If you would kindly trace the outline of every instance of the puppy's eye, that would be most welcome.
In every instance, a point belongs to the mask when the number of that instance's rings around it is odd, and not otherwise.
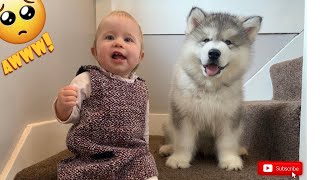
[[[208,38],[206,38],[201,41],[205,43],[206,43],[210,41],[210,39]]]
[[[231,45],[233,43],[229,40],[225,40],[224,42],[228,45]]]

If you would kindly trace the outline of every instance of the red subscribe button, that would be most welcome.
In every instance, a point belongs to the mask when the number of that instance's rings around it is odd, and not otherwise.
[[[259,161],[258,164],[258,174],[261,175],[276,175],[291,176],[293,177],[302,175],[303,170],[303,166],[302,162],[297,162],[299,161],[294,162],[284,161]]]

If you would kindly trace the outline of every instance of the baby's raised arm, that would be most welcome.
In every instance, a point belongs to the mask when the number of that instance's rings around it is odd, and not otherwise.
[[[64,121],[68,119],[72,112],[73,108],[76,104],[77,99],[78,95],[78,88],[74,86],[69,86],[71,85],[63,87],[60,91],[59,91],[56,103],[55,102],[56,116],[62,121]]]

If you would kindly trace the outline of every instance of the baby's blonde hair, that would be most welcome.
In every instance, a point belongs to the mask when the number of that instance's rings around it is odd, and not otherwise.
[[[119,17],[123,17],[127,18],[131,20],[138,26],[140,34],[141,48],[141,52],[143,49],[143,33],[141,28],[139,24],[136,20],[132,15],[125,11],[122,11],[116,10],[111,12],[105,17],[115,16]],[[96,46],[97,32],[95,38],[94,42],[93,47],[97,47]],[[97,33],[99,29],[99,28],[98,26]]]

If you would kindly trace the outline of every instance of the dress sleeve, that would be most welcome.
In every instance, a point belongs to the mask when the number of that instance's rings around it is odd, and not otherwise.
[[[149,100],[147,103],[147,106],[145,118],[145,129],[144,138],[148,145],[149,143]]]
[[[66,121],[62,121],[57,117],[56,113],[55,104],[57,100],[57,97],[55,100],[53,104],[53,109],[56,119],[61,123],[65,124],[72,123],[76,123],[79,119],[80,115],[80,111],[82,103],[82,101],[90,97],[91,93],[90,74],[87,72],[83,72],[77,76],[71,81],[70,85],[78,88],[78,97],[76,102],[76,106],[74,106],[71,114],[67,120]]]

